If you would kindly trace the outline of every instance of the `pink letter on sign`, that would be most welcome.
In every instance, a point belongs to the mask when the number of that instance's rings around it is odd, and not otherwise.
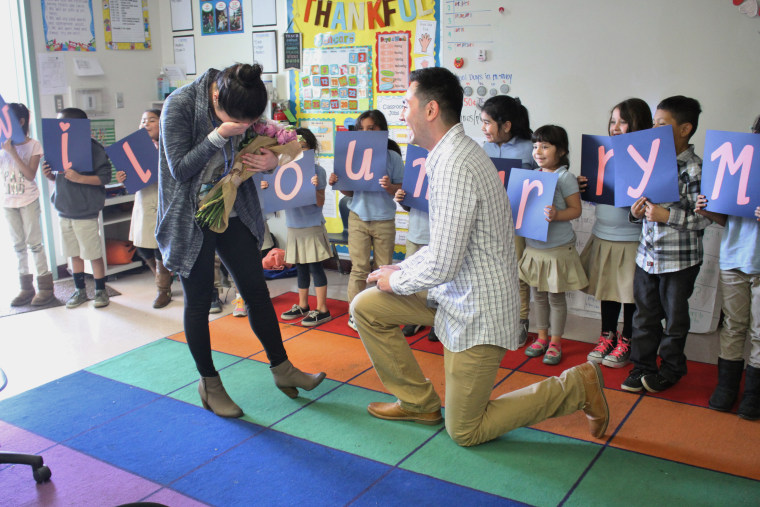
[[[64,170],[71,168],[73,164],[69,161],[68,156],[68,135],[66,132],[71,125],[68,123],[60,122],[59,126],[63,133],[61,142],[62,150],[62,162]]]
[[[638,187],[635,189],[629,186],[627,192],[630,197],[637,199],[642,195],[644,190],[646,187],[651,176],[656,159],[660,144],[660,139],[655,139],[652,143],[648,160],[646,162],[631,144],[629,145],[627,150],[630,155],[639,166],[644,171],[644,175]]]
[[[144,171],[140,165],[127,141],[123,145],[123,149],[128,159],[132,165],[138,176],[144,184],[146,182],[150,179],[151,174],[151,170]]]
[[[425,171],[425,163],[426,159],[423,157],[413,160],[413,167],[419,167],[418,178],[415,186],[414,195],[415,198],[420,196],[422,187],[424,180],[426,172]],[[429,186],[426,194],[426,198],[429,198]]]
[[[614,150],[611,149],[610,151],[605,153],[605,146],[598,146],[598,172],[597,177],[596,196],[602,195],[604,179],[605,171],[606,166],[609,160],[614,154]]]
[[[346,163],[346,172],[349,178],[353,180],[361,180],[363,175],[365,180],[370,180],[373,178],[373,174],[370,170],[373,149],[365,149],[361,165],[359,172],[354,173],[352,169],[352,163],[356,140],[349,141]]]
[[[292,162],[283,166],[282,166],[276,175],[274,185],[276,194],[281,200],[286,201],[291,200],[299,191],[302,185],[303,177],[300,166],[296,162]],[[282,175],[289,169],[296,171],[296,183],[293,190],[290,193],[286,194],[282,191],[281,184]]]
[[[8,110],[9,110],[9,105],[7,104],[2,107],[2,115],[4,118],[4,122],[0,117],[0,131],[5,138],[11,138],[12,132],[12,125]]]
[[[543,195],[543,183],[539,180],[532,180],[534,181],[523,180],[523,186],[518,213],[516,222],[515,229],[520,229],[522,225],[523,216],[528,197],[532,189],[537,189],[537,196]]]
[[[737,197],[737,205],[747,205],[751,201],[747,195],[747,191],[751,166],[754,150],[753,145],[746,145],[742,150],[738,158],[734,160],[732,146],[729,142],[725,142],[711,154],[711,161],[715,161],[719,157],[721,158],[712,194],[711,199],[715,200],[719,197],[725,171],[727,165],[730,174],[733,175],[741,168],[740,180]]]

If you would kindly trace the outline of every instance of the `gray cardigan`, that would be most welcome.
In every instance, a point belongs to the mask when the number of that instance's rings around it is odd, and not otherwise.
[[[221,138],[214,130],[209,109],[209,88],[218,74],[218,70],[210,69],[193,82],[175,91],[166,99],[161,116],[160,125],[158,203],[156,238],[166,267],[184,277],[188,276],[199,254],[203,240],[203,232],[193,217],[198,208],[198,196],[202,182],[201,177],[204,169],[214,155],[219,152],[223,144],[217,144]],[[234,210],[261,245],[264,234],[264,223],[258,196],[253,179],[249,179],[239,187]]]

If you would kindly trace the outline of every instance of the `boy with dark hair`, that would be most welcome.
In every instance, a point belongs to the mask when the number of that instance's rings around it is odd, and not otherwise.
[[[70,258],[76,290],[66,303],[66,308],[75,308],[88,300],[86,293],[84,273],[84,260],[90,260],[95,281],[95,298],[93,304],[95,308],[103,307],[109,305],[109,298],[105,286],[105,267],[99,231],[98,216],[105,203],[105,184],[111,180],[111,165],[105,150],[101,144],[91,139],[92,157],[92,168],[69,168],[54,175],[47,163],[43,163],[43,173],[50,180],[55,182],[55,191],[52,197],[52,201],[59,215],[63,254]],[[86,113],[78,108],[65,108],[58,115],[58,119],[87,119]]]
[[[634,366],[620,388],[630,392],[639,392],[643,389],[654,393],[663,391],[675,385],[687,372],[684,348],[690,325],[688,298],[692,294],[703,256],[702,235],[710,220],[694,212],[701,185],[702,159],[694,153],[694,146],[688,143],[696,130],[701,109],[697,100],[681,96],[675,96],[663,100],[657,107],[653,121],[655,127],[668,125],[672,127],[677,158],[680,201],[656,205],[642,197],[632,204],[629,221],[642,224],[642,233],[636,259],[637,266],[634,277],[634,297],[636,305],[631,343],[631,359]],[[658,347],[661,364],[657,366]],[[665,318],[664,329],[661,321]]]

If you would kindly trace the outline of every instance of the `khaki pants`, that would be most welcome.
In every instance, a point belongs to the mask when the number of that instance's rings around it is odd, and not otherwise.
[[[39,198],[28,205],[16,208],[3,208],[14,249],[17,255],[19,275],[30,274],[27,249],[31,251],[37,276],[48,275],[50,272],[42,242],[42,234],[40,220],[41,212]]]
[[[527,320],[529,316],[530,306],[529,308],[530,298],[530,286],[525,282],[519,279],[520,312],[520,320]],[[525,238],[520,236],[515,235],[514,238],[516,257],[519,262],[525,249],[526,243]]]
[[[356,213],[350,212],[348,222],[348,248],[352,267],[348,284],[348,301],[351,302],[357,294],[366,288],[366,279],[371,270],[370,255],[374,252],[374,261],[376,266],[392,264],[395,241],[395,220],[375,221],[362,221]]]
[[[582,408],[585,401],[585,392],[580,375],[573,370],[564,371],[559,377],[553,377],[490,400],[495,380],[505,349],[492,345],[480,345],[461,352],[452,352],[444,348],[444,363],[446,386],[445,422],[448,433],[458,445],[470,446],[489,441],[516,428],[533,425],[546,419],[572,413]],[[351,306],[351,311],[363,342],[378,375],[388,391],[399,399],[402,407],[413,412],[434,412],[440,408],[441,402],[431,383],[424,375],[399,327],[410,323],[430,326],[434,324],[435,310],[427,307],[426,302],[420,295],[402,296],[385,293],[373,287],[357,296]]]
[[[720,270],[720,284],[724,317],[723,329],[720,334],[720,358],[732,361],[743,360],[746,339],[749,338],[751,345],[749,364],[756,368],[760,368],[760,275],[747,274],[739,270]]]

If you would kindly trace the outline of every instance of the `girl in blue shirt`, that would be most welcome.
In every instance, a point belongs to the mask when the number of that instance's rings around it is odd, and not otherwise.
[[[500,95],[489,98],[482,107],[480,116],[483,123],[481,129],[486,139],[483,147],[490,158],[497,158],[518,159],[522,161],[522,169],[533,169],[537,167],[532,155],[533,145],[531,140],[532,132],[530,128],[528,111],[521,103],[519,99],[504,95]],[[523,346],[527,340],[529,321],[530,286],[520,279],[519,285],[520,297],[520,330],[519,345]],[[515,235],[515,249],[518,260],[522,255],[525,249],[525,238]]]
[[[537,322],[538,339],[524,351],[529,358],[544,355],[543,363],[551,365],[559,364],[562,356],[561,341],[567,315],[566,291],[582,289],[589,284],[575,246],[576,238],[570,222],[581,215],[581,202],[577,179],[568,171],[569,161],[569,145],[566,131],[561,127],[548,124],[535,131],[532,136],[534,158],[541,171],[556,173],[558,177],[553,203],[544,209],[545,218],[549,223],[547,240],[543,241],[526,238],[526,248],[519,262],[519,278],[532,286]]]

